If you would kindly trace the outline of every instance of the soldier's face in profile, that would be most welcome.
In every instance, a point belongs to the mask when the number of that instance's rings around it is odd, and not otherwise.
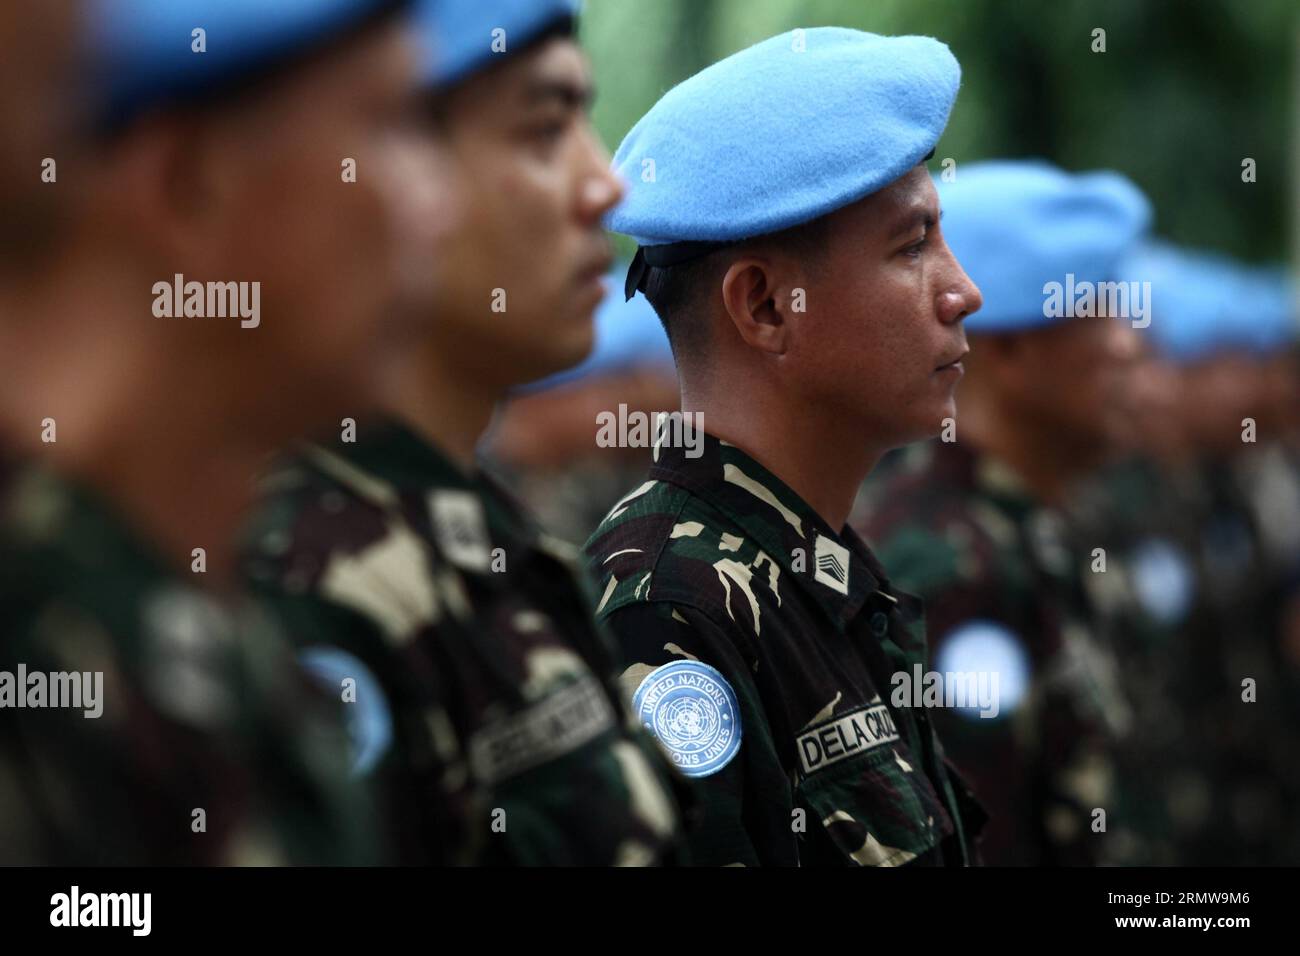
[[[460,171],[466,215],[450,249],[437,263],[440,290],[434,347],[450,350],[484,381],[502,387],[534,379],[577,363],[589,352],[593,339],[592,315],[604,294],[603,278],[611,263],[611,247],[602,227],[602,216],[621,198],[621,188],[608,169],[609,157],[592,130],[586,111],[591,94],[588,66],[578,46],[567,38],[552,38],[469,79],[445,97],[445,124],[451,154]]]
[[[260,324],[242,329],[237,322],[208,319],[214,361],[224,360],[243,378],[248,406],[263,408],[256,420],[276,428],[336,415],[361,415],[375,402],[395,363],[408,354],[412,338],[423,333],[434,312],[428,266],[449,221],[447,167],[416,94],[414,49],[404,28],[395,24],[375,29],[321,55],[241,102],[217,108],[181,137],[184,158],[174,164],[186,205],[172,211],[179,270],[189,279],[261,282]]]
[[[863,421],[878,440],[899,444],[938,434],[945,418],[955,414],[954,391],[963,373],[960,360],[967,350],[961,319],[980,308],[980,294],[943,241],[937,193],[925,168],[919,166],[888,187],[828,217],[825,249],[806,274],[806,313],[796,318],[789,355],[798,365],[803,388],[822,407],[840,407],[846,416]]]
[[[1263,364],[1261,377],[1262,403],[1269,411],[1269,422],[1290,441],[1300,440],[1300,354],[1293,349],[1272,357]]]
[[[1254,419],[1258,429],[1262,414],[1267,427],[1267,408],[1264,400],[1263,378],[1259,364],[1244,354],[1221,354],[1212,356],[1185,368],[1182,375],[1184,380],[1182,416],[1197,451],[1212,454],[1230,454],[1243,450],[1243,420],[1249,418]]]
[[[1023,414],[1038,420],[1041,427],[1058,429],[1092,451],[1117,450],[1130,443],[1136,426],[1132,371],[1140,356],[1140,342],[1129,321],[1104,316],[1075,318],[1017,336],[1004,352],[1005,363],[991,373],[1005,378],[1017,409],[1023,409]]]
[[[1181,411],[1182,388],[1180,371],[1174,364],[1154,355],[1141,355],[1131,368],[1126,390],[1127,406],[1132,416],[1132,427],[1125,435],[1127,448],[1134,452],[1148,451],[1160,457],[1176,457],[1184,451],[1186,438]]]

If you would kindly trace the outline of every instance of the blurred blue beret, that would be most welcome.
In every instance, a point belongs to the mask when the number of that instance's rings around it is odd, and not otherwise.
[[[643,248],[685,242],[727,242],[765,234],[818,218],[877,191],[899,178],[930,154],[946,124],[960,81],[960,68],[945,43],[923,36],[886,37],[843,28],[822,27],[779,34],[712,65],[668,91],[629,132],[617,150],[613,166],[627,186],[626,200],[607,217],[610,229],[632,236]],[[654,180],[642,173],[653,160]]]
[[[675,375],[672,352],[666,333],[655,311],[642,296],[625,302],[623,296],[611,294],[605,298],[595,315],[595,343],[592,352],[586,360],[570,369],[525,387],[524,391],[538,391],[578,381],[585,378],[614,373],[628,369],[660,366]],[[621,263],[607,276],[612,288],[620,285],[628,263]]]
[[[1194,362],[1228,352],[1263,355],[1293,346],[1298,339],[1296,285],[1283,267],[1248,266],[1217,253],[1181,248],[1166,242],[1154,241],[1138,245],[1127,258],[1123,268],[1127,280],[1151,283],[1152,322],[1145,331],[1158,353],[1177,362]]]
[[[556,22],[577,16],[579,0],[420,0],[417,13],[421,31],[430,38],[428,58],[421,72],[422,85],[435,88],[449,86],[500,57],[522,48]],[[504,49],[494,50],[494,30],[503,30]]]
[[[89,0],[87,24],[89,55],[94,63],[98,117],[105,127],[119,126],[149,109],[179,102],[239,81],[316,48],[381,15],[410,5],[411,0]],[[194,29],[205,30],[206,53],[193,51]]]
[[[958,261],[982,292],[983,307],[964,321],[968,334],[1029,330],[1061,320],[1045,315],[1046,283],[1067,284],[1067,274],[1073,274],[1075,283],[1116,281],[1123,257],[1145,233],[1151,223],[1151,205],[1137,187],[1120,174],[1107,171],[1071,174],[1043,161],[986,161],[957,167],[954,182],[936,181],[943,216],[941,232]]]

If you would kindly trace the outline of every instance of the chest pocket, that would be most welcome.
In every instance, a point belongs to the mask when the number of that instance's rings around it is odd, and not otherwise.
[[[937,846],[952,830],[952,822],[918,760],[905,744],[889,708],[878,701],[843,713],[796,735],[801,769],[797,789],[798,804],[807,811],[809,862],[836,862],[869,866],[897,866],[907,864]]]

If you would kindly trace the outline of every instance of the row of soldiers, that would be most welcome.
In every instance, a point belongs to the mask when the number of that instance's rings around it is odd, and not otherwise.
[[[984,844],[987,858],[1026,864],[1250,864],[1295,862],[1297,848],[1294,636],[1300,551],[1300,381],[1294,308],[1285,274],[1144,238],[1150,210],[1133,187],[1096,177],[1072,195],[1073,211],[1053,210],[1042,192],[1049,170],[1020,163],[970,165],[950,187],[940,187],[948,241],[985,291],[985,309],[967,323],[973,358],[961,393],[955,440],[911,448],[888,460],[864,487],[853,519],[900,581],[926,596],[937,670],[1002,669],[1003,709],[995,721],[968,708],[940,712],[945,742],[992,806],[1030,811],[995,815]],[[1037,288],[1070,271],[1082,282],[1089,251],[1079,240],[1110,190],[1117,280],[1130,282],[1127,310],[1113,321],[1025,316],[1012,287]],[[1004,676],[1021,672],[1027,677],[1013,700]]]
[[[999,674],[1000,708],[991,716],[979,701],[937,711],[942,740],[992,814],[980,847],[985,862],[1016,865],[1287,864],[1296,860],[1296,636],[1300,620],[1300,377],[1292,286],[1285,273],[1149,238],[1150,210],[1132,185],[1112,176],[1068,179],[1040,162],[971,163],[938,185],[947,242],[982,289],[984,305],[964,323],[974,342],[955,420],[939,439],[889,454],[861,488],[849,522],[871,543],[896,581],[925,599],[933,665],[940,673]],[[576,534],[598,522],[609,503],[593,492],[592,470],[610,485],[632,482],[641,463],[591,453],[575,468],[520,436],[539,431],[575,456],[590,424],[585,410],[621,393],[634,408],[650,408],[677,384],[668,343],[653,312],[639,299],[602,306],[598,350],[583,366],[516,402],[494,434],[490,454],[518,478],[529,500]],[[1043,315],[1035,294],[1056,277],[1083,270],[1098,241],[1119,259],[1111,274],[1137,283],[1125,317],[1110,323]],[[1107,233],[1088,237],[1086,216],[1108,216]]]
[[[1151,217],[1141,193],[1116,174],[1074,176],[1036,162],[959,167],[949,189],[925,170],[956,99],[961,70],[942,42],[824,27],[779,35],[713,65],[668,92],[628,134],[610,166],[585,115],[593,91],[570,0],[63,1],[9,4],[0,16],[6,124],[4,217],[20,251],[0,263],[0,676],[0,855],[15,863],[972,864],[984,853],[991,862],[1131,862],[1177,854],[1187,817],[1150,804],[1163,784],[1176,808],[1198,800],[1207,863],[1278,851],[1287,805],[1265,806],[1286,752],[1280,683],[1296,675],[1282,610],[1295,595],[1295,540],[1277,515],[1295,473],[1294,364],[1229,376],[1243,403],[1226,410],[1196,363],[1174,368],[1133,338],[1128,315],[1050,315],[1044,281],[1122,279]],[[611,258],[606,225],[638,242],[623,292],[644,294],[668,332],[684,409],[703,414],[704,433],[656,434],[650,470],[601,520],[582,555],[541,528],[477,457],[498,405],[517,387],[575,366],[588,352]],[[1277,545],[1228,574],[1232,529],[1179,507],[1169,486],[1207,456],[1224,467],[1189,495],[1265,491],[1245,546]],[[900,698],[896,678],[946,662],[1001,677],[1000,720]],[[33,692],[43,674],[103,680],[100,714]],[[1245,456],[1214,426],[1251,410],[1270,459]],[[1154,552],[1115,502],[1170,521]],[[889,449],[939,435],[917,462],[888,460],[859,496],[864,479]],[[1258,828],[1254,842],[1224,839],[1214,824],[1227,811]],[[1180,578],[1172,552],[1190,534],[1197,564]],[[1105,566],[1091,579],[1066,567],[1099,550]],[[1258,710],[1233,688],[1239,672],[1257,684]],[[1151,330],[1192,328],[1158,306]]]

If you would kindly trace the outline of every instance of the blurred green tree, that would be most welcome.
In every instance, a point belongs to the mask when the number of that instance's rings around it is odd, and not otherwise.
[[[963,89],[937,156],[966,162],[985,158],[1043,156],[1069,169],[1112,168],[1129,175],[1150,195],[1157,210],[1157,232],[1180,243],[1217,248],[1248,259],[1285,259],[1296,186],[1295,69],[1299,5],[1293,0],[1095,0],[1028,3],[1005,0],[586,0],[581,37],[593,60],[598,97],[593,118],[611,149],[662,93],[707,64],[769,36],[796,27],[840,25],[886,34],[923,33],[947,41],[963,67]],[[1242,182],[1243,159],[1255,159],[1257,182]],[[1093,52],[1095,29],[1105,30],[1106,52]]]

